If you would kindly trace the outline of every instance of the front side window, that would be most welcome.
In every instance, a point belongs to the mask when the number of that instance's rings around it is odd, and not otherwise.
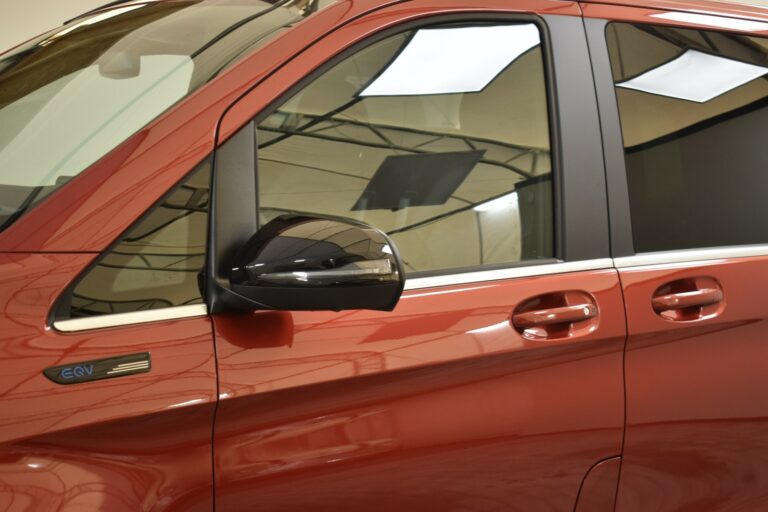
[[[742,35],[648,25],[611,23],[606,32],[623,133],[634,243],[636,252],[768,243],[768,143],[768,39]]]
[[[512,264],[553,258],[552,172],[547,94],[540,31],[533,23],[476,23],[434,26],[400,33],[372,44],[326,70],[261,121],[258,128],[259,221],[262,225],[284,212],[359,220],[387,232],[397,245],[409,274]]]
[[[140,311],[203,303],[199,281],[205,262],[211,167],[210,158],[202,163],[177,187],[135,225],[82,276],[59,310],[62,318],[77,318]]]
[[[170,107],[199,88],[235,59],[259,44],[272,34],[324,5],[326,1],[286,0],[280,2],[229,0],[170,0],[159,2],[134,2],[78,18],[0,58],[0,231],[11,224],[32,206],[105,155]]]

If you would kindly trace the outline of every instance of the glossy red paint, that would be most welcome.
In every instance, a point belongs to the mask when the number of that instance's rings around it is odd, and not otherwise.
[[[87,265],[212,150],[309,72],[345,48],[396,24],[438,14],[492,12],[535,12],[587,17],[681,25],[654,15],[670,11],[716,14],[768,22],[764,9],[711,2],[605,0],[599,4],[548,0],[494,0],[470,5],[464,0],[389,1],[349,0],[335,4],[280,35],[146,127],[0,235],[0,510],[213,510],[214,469],[220,510],[411,510],[434,509],[573,510],[610,510],[616,484],[624,421],[622,358],[626,329],[620,275],[628,313],[627,430],[617,511],[700,510],[703,503],[731,510],[760,510],[768,504],[768,405],[755,390],[765,389],[766,317],[759,292],[768,286],[768,258],[563,274],[407,292],[395,312],[300,313],[276,312],[228,314],[70,334],[56,332],[47,321],[54,302]],[[594,301],[598,315],[564,335],[544,340],[527,339],[510,324],[512,312],[532,298],[571,291]],[[153,372],[119,379],[67,386],[54,385],[40,373],[49,366],[145,351],[152,353]],[[710,314],[665,318],[652,308],[653,294],[679,280],[717,282],[724,296]],[[211,437],[217,401],[218,413],[213,445]]]
[[[620,274],[625,295],[629,335],[626,355],[627,425],[616,512],[703,510],[762,510],[768,507],[768,420],[768,408],[760,392],[767,384],[761,364],[768,358],[766,315],[760,296],[768,261],[763,257],[621,269]],[[759,7],[715,2],[637,2],[637,9],[617,4],[635,4],[610,0],[599,3],[583,3],[584,17],[726,31],[715,16],[722,16],[768,22],[768,13]],[[653,305],[660,292],[684,291],[681,286],[723,292],[711,303],[699,308],[663,312]],[[659,17],[671,11],[713,15],[712,19],[679,17],[675,20]],[[752,24],[752,33],[766,35],[768,31]]]
[[[768,258],[758,257],[678,265],[653,266],[621,270],[628,315],[629,338],[626,357],[627,429],[617,511],[744,510],[762,510],[768,507],[768,404],[762,393],[768,385],[765,363],[768,359],[768,312],[761,294],[768,286]],[[722,313],[697,320],[668,320],[658,315],[650,305],[654,290],[670,282],[701,277],[718,280],[724,293]]]
[[[615,272],[602,271],[407,292],[394,312],[300,313],[268,313],[215,315],[220,391],[215,442],[217,504],[227,510],[358,510],[418,510],[433,506],[443,510],[496,507],[508,510],[534,510],[545,504],[555,510],[572,510],[582,477],[595,462],[620,453],[623,413],[621,358],[624,340],[623,309]],[[579,16],[578,5],[560,1],[487,2],[469,9],[462,2],[442,1],[397,4],[355,21],[318,42],[238,102],[223,118],[219,135],[222,142],[325,60],[374,34],[403,23],[434,15],[479,12],[532,12]],[[600,317],[584,326],[577,324],[572,336],[544,341],[529,341],[513,329],[509,318],[517,305],[540,295],[567,291],[594,298]]]
[[[534,341],[547,341],[571,339],[580,337],[595,330],[599,324],[598,309],[592,296],[584,292],[570,290],[562,292],[549,293],[536,296],[527,300],[516,307],[511,317],[512,325],[523,338]]]
[[[625,327],[617,272],[606,270],[421,290],[407,292],[393,313],[358,311],[339,313],[309,312],[214,315],[220,380],[220,398],[215,439],[217,504],[227,510],[421,510],[428,507],[446,510],[494,508],[527,511],[547,506],[553,510],[572,510],[582,478],[597,460],[620,454],[623,417],[622,355]],[[529,341],[517,333],[509,322],[515,306],[536,294],[579,289],[592,296],[600,311],[595,329],[561,340]]]
[[[216,372],[210,319],[205,317],[71,334],[60,333],[51,328],[47,319],[55,301],[86,266],[203,158],[213,150],[218,121],[236,99],[281,68],[290,65],[292,58],[336,27],[355,22],[359,15],[388,5],[378,1],[341,1],[283,34],[166,113],[65,186],[0,235],[0,330],[2,334],[0,384],[5,413],[0,418],[0,508],[7,510],[63,510],[67,509],[136,510],[208,510],[212,509],[211,436],[216,398]],[[42,369],[51,366],[145,351],[152,353],[153,372],[125,378],[58,387],[42,376]],[[570,432],[567,427],[554,435],[556,445],[583,439],[586,451],[570,464],[567,479],[574,480],[591,458],[616,453],[621,425],[617,413],[620,397],[617,393],[595,407],[593,432]],[[620,384],[616,366],[622,333],[610,322],[600,333],[584,337],[581,352],[592,355],[591,363],[571,362],[574,368],[589,367],[586,389],[598,389],[608,381],[615,391]],[[540,470],[531,476],[560,472],[559,466],[534,456],[549,451],[549,433],[530,423],[529,441],[519,457]],[[496,406],[486,402],[478,412],[492,413],[475,426],[452,425],[456,434],[444,433],[445,441],[470,442],[502,431],[490,423]],[[465,374],[462,382],[487,381],[474,387],[482,396],[499,374],[501,362],[484,361],[479,375]],[[314,444],[308,452],[281,456],[313,465],[335,451],[334,443],[326,454]],[[386,416],[342,412],[342,424],[377,425]],[[460,363],[466,349],[453,342],[454,348],[423,364]],[[422,427],[410,433],[407,441],[417,447],[430,437],[427,427],[432,418],[414,419]],[[278,313],[278,335],[264,342],[292,338],[293,321]],[[537,4],[564,14],[578,15],[575,3],[542,1]],[[343,408],[345,399],[321,393],[313,407]],[[426,387],[443,401],[455,394],[445,383]],[[571,351],[554,345],[548,362],[573,359]],[[513,403],[515,410],[531,413],[531,394],[523,387],[518,390],[529,404]],[[310,57],[320,62],[329,57],[326,46],[314,45]],[[618,295],[614,276],[610,287],[602,277],[600,294]],[[376,28],[375,17],[361,23],[360,38]],[[413,319],[395,328],[392,340],[408,337],[398,329],[412,329]],[[409,357],[407,347],[375,348],[384,352],[403,352],[397,357]],[[403,394],[416,394],[415,388],[398,380],[389,385],[403,386]],[[275,399],[275,394],[256,393],[245,400]],[[446,11],[460,12],[460,2],[445,2]],[[415,17],[427,15],[431,9],[424,5],[410,14]],[[372,326],[393,327],[378,320],[363,320]],[[293,420],[281,428],[297,435]],[[537,367],[541,363],[521,361],[517,367]],[[246,461],[251,453],[246,449],[235,458]],[[220,336],[226,333],[227,320],[220,321]],[[376,410],[391,399],[381,395]],[[494,450],[492,439],[479,450]],[[353,321],[370,318],[368,313],[359,313]],[[571,409],[574,425],[582,415]],[[371,449],[379,451],[376,431]],[[558,499],[564,504],[571,498],[566,492]],[[311,357],[335,359],[334,353]],[[312,314],[298,324],[312,324]],[[237,473],[221,472],[225,481]],[[400,407],[417,405],[411,398]],[[223,421],[222,433],[233,426]],[[510,410],[500,414],[513,421]],[[359,364],[352,350],[351,365]],[[472,403],[478,397],[465,391]],[[317,384],[334,384],[326,378]],[[547,390],[533,390],[535,397]],[[406,371],[418,368],[405,364]]]
[[[600,462],[590,469],[582,484],[574,512],[612,512],[614,509],[620,470],[621,461],[621,457],[614,457]]]
[[[91,254],[0,254],[0,388],[2,407],[0,419],[0,509],[10,511],[33,510],[212,510],[211,462],[211,430],[216,393],[216,374],[210,318],[206,317],[63,335],[47,326],[47,318],[53,303],[72,279],[95,257]],[[46,367],[138,352],[151,352],[152,372],[123,378],[63,386],[53,383],[41,374]]]

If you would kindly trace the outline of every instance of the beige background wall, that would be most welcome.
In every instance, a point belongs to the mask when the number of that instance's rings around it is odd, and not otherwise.
[[[65,21],[86,11],[107,4],[110,0],[0,0],[0,53],[43,32],[60,25]],[[768,6],[768,0],[732,0],[734,1],[747,4]]]
[[[0,53],[5,51],[41,33],[60,25],[65,21],[87,11],[105,4],[111,0],[0,0]]]

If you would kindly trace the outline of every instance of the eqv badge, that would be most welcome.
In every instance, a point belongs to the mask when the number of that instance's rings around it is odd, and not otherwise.
[[[56,383],[65,385],[92,381],[140,373],[145,373],[151,371],[151,364],[150,353],[146,352],[132,355],[82,362],[48,368],[42,372],[45,376]]]

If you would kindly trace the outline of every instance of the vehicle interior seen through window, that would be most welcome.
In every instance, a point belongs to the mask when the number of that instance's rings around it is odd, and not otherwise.
[[[552,171],[546,82],[539,29],[531,23],[483,24],[435,26],[399,33],[361,49],[329,68],[263,119],[258,127],[259,220],[261,225],[282,214],[294,213],[359,220],[387,232],[399,249],[409,275],[491,268],[524,262],[553,261]],[[170,307],[202,302],[197,283],[204,261],[209,168],[204,164],[186,183],[151,213],[85,275],[72,294],[69,316],[76,317]],[[424,59],[439,46],[441,58]]]
[[[539,32],[534,24],[479,24],[435,26],[401,33],[378,42],[335,65],[269,115],[258,126],[259,211],[261,224],[285,212],[356,219],[387,232],[400,250],[408,275],[503,265],[553,258],[552,189],[547,93]]]
[[[259,221],[261,225],[282,214],[293,213],[359,220],[385,231],[397,244],[410,277],[550,260],[554,257],[552,177],[546,79],[539,32],[534,24],[475,24],[469,25],[438,25],[402,32],[369,45],[329,67],[261,120],[258,126]],[[611,23],[606,31],[623,132],[634,244],[637,252],[762,243],[768,242],[768,228],[752,219],[766,216],[764,195],[768,149],[759,128],[768,115],[768,39],[658,26]],[[201,302],[196,280],[203,263],[207,195],[205,169],[153,213],[129,235],[84,278],[72,297],[72,316],[150,309]],[[696,88],[696,80],[680,80],[678,73],[718,73],[724,77],[719,84]],[[446,59],[423,59],[438,44]],[[184,191],[187,211],[182,212],[174,197]]]
[[[178,0],[170,2],[150,2],[134,3],[80,17],[15,49],[0,59],[0,169],[0,231],[4,230],[51,193],[82,172],[175,104],[191,94],[272,36],[327,5],[330,1],[286,0],[280,2],[225,0]]]
[[[768,214],[765,191],[768,186],[768,146],[764,129],[768,121],[768,39],[733,34],[656,26],[611,23],[606,32],[623,131],[635,252],[640,252],[768,243],[768,225],[762,221]]]

